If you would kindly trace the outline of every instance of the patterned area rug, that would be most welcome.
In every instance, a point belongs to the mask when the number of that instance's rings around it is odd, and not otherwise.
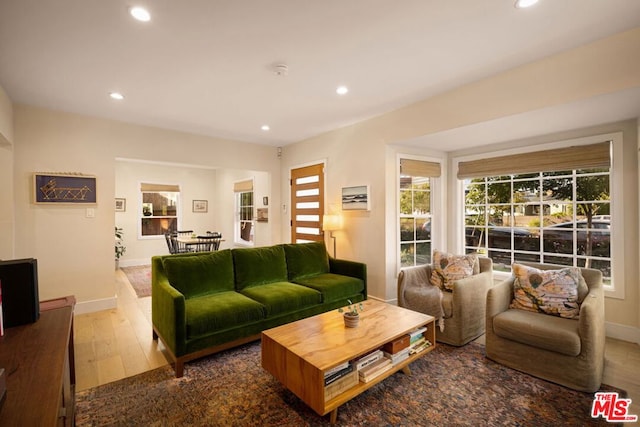
[[[338,425],[349,426],[573,426],[608,425],[603,419],[594,420],[589,417],[594,394],[574,391],[504,367],[486,359],[483,345],[473,343],[460,348],[439,344],[433,352],[411,364],[412,376],[398,372],[344,405],[338,411]],[[168,366],[76,394],[76,425],[81,426],[297,426],[329,426],[329,419],[318,415],[260,367],[260,343],[255,342],[190,363],[185,366],[185,377],[174,379],[173,370]],[[601,390],[624,392],[604,385]]]
[[[151,265],[145,265],[143,266],[121,267],[122,270],[126,275],[136,293],[139,298],[147,297],[151,295]]]

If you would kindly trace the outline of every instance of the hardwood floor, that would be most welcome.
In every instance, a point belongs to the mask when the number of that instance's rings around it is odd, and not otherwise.
[[[166,365],[168,361],[162,344],[152,340],[151,325],[151,307],[150,298],[137,298],[124,273],[119,269],[115,274],[118,299],[118,308],[110,310],[75,316],[76,391],[79,391],[134,375]],[[607,337],[605,357],[604,383],[626,390],[632,401],[630,413],[640,416],[640,345]]]
[[[74,330],[76,366],[76,390],[79,391],[141,373],[168,364],[168,360],[163,351],[164,345],[152,339],[151,324],[151,297],[137,298],[123,271],[116,270],[116,284],[119,306],[115,309],[75,316]]]

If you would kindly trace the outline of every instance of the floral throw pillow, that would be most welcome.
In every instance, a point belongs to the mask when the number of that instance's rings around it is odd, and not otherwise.
[[[515,276],[514,287],[514,298],[509,308],[513,308],[543,313],[576,320],[579,316],[578,289],[581,279],[580,269],[576,267],[569,267],[556,270],[542,270],[514,263],[512,267]]]
[[[439,287],[443,290],[449,291],[453,291],[453,282],[473,275],[477,268],[474,268],[478,262],[477,255],[473,254],[467,255],[455,255],[438,251],[433,251],[433,266],[430,280],[432,284]]]

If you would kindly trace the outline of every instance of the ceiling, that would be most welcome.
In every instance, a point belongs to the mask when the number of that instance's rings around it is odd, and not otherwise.
[[[543,0],[531,9],[515,9],[513,0],[320,0],[142,0],[137,3],[150,9],[151,21],[143,24],[130,17],[128,0],[0,0],[0,84],[14,102],[88,115],[242,141],[281,146],[381,114],[514,67],[614,34],[640,26],[640,0]],[[459,141],[459,135],[475,135],[466,145],[492,143],[497,129],[509,130],[508,136],[514,138],[556,130],[569,122],[577,127],[591,115],[602,121],[601,108],[595,108],[591,101],[534,112],[537,123],[544,123],[549,129],[531,128],[532,121],[523,115],[441,133],[439,137]],[[605,96],[609,121],[640,116],[640,90]],[[273,73],[276,64],[288,65],[286,77]],[[124,94],[124,101],[114,101],[107,95],[114,90]],[[338,85],[347,85],[350,93],[340,97],[335,91]],[[432,136],[408,142],[429,147]],[[269,131],[260,130],[263,124],[271,126]],[[458,143],[448,149],[466,148]],[[559,117],[574,117],[561,123]]]

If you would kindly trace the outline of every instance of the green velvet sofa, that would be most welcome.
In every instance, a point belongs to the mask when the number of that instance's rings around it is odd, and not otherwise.
[[[160,338],[175,361],[176,378],[183,375],[184,363],[216,352],[259,339],[260,331],[344,306],[349,298],[353,303],[367,298],[366,265],[358,262],[335,259],[328,256],[323,242],[297,244],[284,244],[266,247],[229,249],[213,252],[156,256],[152,257],[152,319],[154,340]]]

